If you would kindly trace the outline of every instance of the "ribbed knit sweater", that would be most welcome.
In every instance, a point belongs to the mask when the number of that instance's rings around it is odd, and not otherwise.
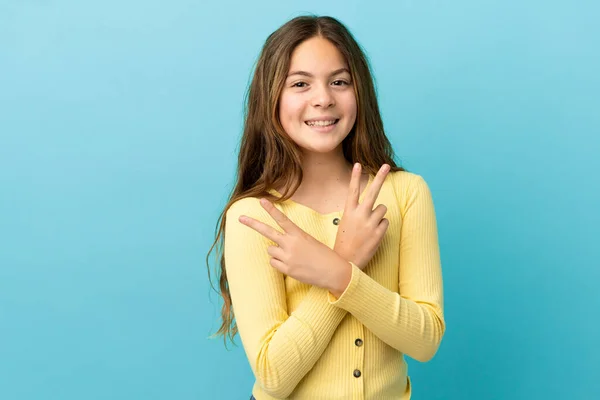
[[[240,338],[256,380],[252,392],[257,400],[284,399],[382,399],[410,399],[412,390],[404,355],[423,362],[430,360],[437,351],[445,331],[442,273],[436,220],[432,196],[428,185],[420,175],[404,171],[388,173],[375,204],[384,204],[388,210],[385,216],[389,221],[389,227],[375,255],[362,271],[353,263],[350,283],[339,298],[322,288],[303,283],[283,274],[270,265],[267,247],[275,244],[238,220],[239,216],[246,215],[284,232],[254,197],[237,200],[226,213],[224,252],[227,277]],[[343,218],[343,211],[322,214],[290,199],[275,206],[303,230],[332,249],[334,245],[339,219]],[[371,174],[366,188],[360,196],[360,202],[374,180]]]

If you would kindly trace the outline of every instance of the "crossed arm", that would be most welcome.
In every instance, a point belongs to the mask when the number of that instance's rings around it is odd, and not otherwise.
[[[406,203],[402,205],[403,219],[400,248],[399,293],[390,291],[371,278],[355,265],[351,266],[351,281],[338,299],[324,287],[312,286],[298,308],[289,314],[287,307],[284,275],[270,264],[271,257],[266,250],[274,242],[237,221],[240,215],[247,215],[274,228],[279,229],[268,212],[258,205],[257,199],[243,199],[232,206],[226,215],[225,252],[226,271],[239,333],[253,372],[265,391],[275,397],[287,397],[318,360],[345,315],[349,312],[383,341],[399,351],[421,361],[427,361],[436,353],[445,330],[441,269],[433,204],[428,187],[421,177],[415,175],[407,189]]]

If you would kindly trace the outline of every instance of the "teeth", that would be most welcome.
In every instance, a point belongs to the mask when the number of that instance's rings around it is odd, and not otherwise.
[[[310,126],[328,126],[334,124],[336,120],[331,120],[329,121],[307,121],[306,124]]]

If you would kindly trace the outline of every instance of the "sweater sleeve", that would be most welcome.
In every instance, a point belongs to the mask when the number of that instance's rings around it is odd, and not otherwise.
[[[431,359],[437,351],[445,331],[445,323],[443,313],[443,292],[441,264],[436,221],[432,197],[428,186],[421,176],[414,174],[404,196],[406,204],[401,204],[402,221],[399,262],[399,293],[389,290],[374,280],[355,265],[352,265],[352,275],[349,285],[337,299],[328,291],[328,301],[332,304],[348,311],[384,342],[401,352],[419,361],[425,362]]]
[[[282,232],[282,230],[262,207],[257,199],[245,198],[234,203],[226,213],[224,249],[225,265],[233,308],[240,338],[255,377],[265,392],[274,397],[287,398],[301,380],[319,359],[347,311],[328,303],[326,289],[312,286],[301,303],[292,313],[288,313],[284,275],[271,265],[267,247],[275,244],[237,219],[243,214],[262,222]]]

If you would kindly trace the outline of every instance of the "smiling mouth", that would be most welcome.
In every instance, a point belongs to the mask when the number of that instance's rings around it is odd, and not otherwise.
[[[305,124],[312,127],[325,127],[337,124],[337,122],[340,120],[338,119],[333,119],[335,120],[325,121],[305,121]]]

